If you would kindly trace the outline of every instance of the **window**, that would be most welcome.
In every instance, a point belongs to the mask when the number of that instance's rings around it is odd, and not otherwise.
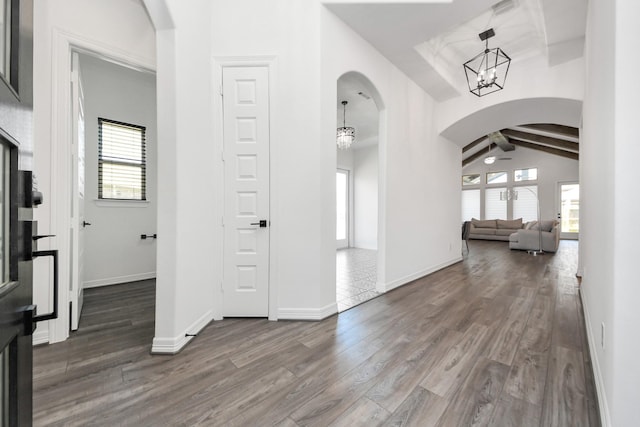
[[[514,181],[517,182],[535,180],[537,180],[537,168],[530,168],[526,169],[516,169],[514,172]]]
[[[474,189],[472,190],[462,190],[462,222],[471,220],[473,218],[480,219],[480,189]]]
[[[491,172],[487,173],[487,184],[507,183],[507,172],[503,171],[499,171],[501,172]]]
[[[8,81],[10,81],[11,61],[12,28],[11,21],[12,14],[11,5],[11,0],[0,1],[0,74]]]
[[[507,219],[507,200],[501,200],[500,193],[506,191],[506,188],[486,188],[485,191],[485,219]]]
[[[471,174],[469,175],[463,175],[462,178],[462,184],[463,186],[480,184],[480,174]]]
[[[513,218],[522,218],[524,222],[537,220],[537,195],[538,187],[534,185],[532,186],[523,186],[515,187],[514,190],[517,191],[517,198],[513,198]]]
[[[349,205],[348,192],[349,179],[348,171],[344,170],[338,170],[336,174],[336,237],[337,241],[340,241],[340,247],[347,247],[349,211],[348,210]]]
[[[98,199],[146,200],[146,168],[145,139],[145,127],[98,118],[99,130],[98,187]]]

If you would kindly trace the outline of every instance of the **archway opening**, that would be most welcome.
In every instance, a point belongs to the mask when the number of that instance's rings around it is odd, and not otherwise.
[[[382,103],[379,93],[370,81],[362,74],[355,72],[349,72],[342,75],[337,81],[336,121],[338,128],[344,125],[355,128],[355,140],[349,148],[336,148],[336,299],[339,313],[380,295],[376,289],[378,281],[379,220],[380,204],[379,190],[380,170],[380,154],[379,150]]]

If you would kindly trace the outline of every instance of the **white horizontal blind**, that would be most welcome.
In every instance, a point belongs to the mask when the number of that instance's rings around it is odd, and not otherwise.
[[[99,152],[98,167],[99,171],[98,184],[98,199],[146,200],[146,166],[145,127],[128,124],[105,119],[99,118]]]
[[[537,196],[538,188],[536,184],[532,186],[522,186],[514,187],[514,190],[517,191],[517,199],[513,200],[513,216],[515,219],[522,218],[524,222],[537,220]]]
[[[507,201],[500,198],[500,193],[506,191],[506,188],[486,188],[485,191],[485,214],[484,219],[507,219]]]
[[[469,221],[473,218],[480,219],[480,189],[473,189],[471,190],[462,190],[462,222]]]

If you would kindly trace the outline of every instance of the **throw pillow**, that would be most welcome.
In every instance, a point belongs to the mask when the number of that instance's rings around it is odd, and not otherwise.
[[[477,228],[496,228],[496,220],[480,220],[472,219],[472,224]]]
[[[497,228],[500,229],[518,229],[522,228],[522,218],[517,218],[519,219],[511,220],[502,220],[498,219],[497,222]]]

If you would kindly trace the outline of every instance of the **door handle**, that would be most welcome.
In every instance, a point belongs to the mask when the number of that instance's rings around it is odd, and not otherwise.
[[[59,287],[58,274],[58,250],[33,251],[33,258],[44,256],[51,256],[53,260],[53,312],[41,315],[37,315],[37,305],[29,305],[22,310],[24,314],[23,321],[25,331],[25,335],[32,335],[35,330],[35,324],[41,321],[57,319],[58,317],[58,291]]]
[[[84,227],[92,225],[92,224],[83,220],[82,222],[82,226],[84,229]]]
[[[250,223],[250,225],[259,225],[260,228],[266,228],[267,226],[267,220],[261,220],[258,222],[254,223]]]

